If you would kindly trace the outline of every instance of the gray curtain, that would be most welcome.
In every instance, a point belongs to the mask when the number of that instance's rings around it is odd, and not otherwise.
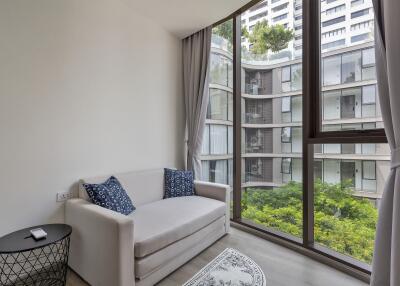
[[[379,209],[379,215],[372,269],[371,286],[400,286],[400,168],[400,57],[400,0],[373,0],[376,20],[375,29],[376,60],[379,96],[384,124],[385,130],[392,154],[391,163],[391,171],[387,180]]]
[[[201,179],[201,162],[199,157],[201,152],[203,134],[205,123],[209,93],[208,85],[209,73],[209,64],[212,28],[208,27],[188,37],[183,40],[183,69],[184,91],[186,118],[187,151],[186,168],[193,171],[196,179]]]

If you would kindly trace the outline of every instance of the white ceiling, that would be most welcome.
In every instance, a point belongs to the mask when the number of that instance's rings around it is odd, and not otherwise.
[[[138,12],[158,23],[166,29],[181,38],[185,37],[226,17],[250,1],[251,0],[131,0],[134,8]]]

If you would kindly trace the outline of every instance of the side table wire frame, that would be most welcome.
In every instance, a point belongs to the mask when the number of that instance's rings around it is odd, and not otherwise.
[[[68,257],[70,242],[70,237],[68,236],[64,238],[64,239],[37,249],[27,251],[12,253],[0,253],[0,286],[62,286],[66,285],[66,278],[68,266]]]

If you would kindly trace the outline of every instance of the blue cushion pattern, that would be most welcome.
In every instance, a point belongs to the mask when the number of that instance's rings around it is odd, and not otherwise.
[[[176,170],[165,168],[164,171],[164,198],[169,198],[185,196],[191,196],[195,195],[194,189],[194,185],[193,172],[191,171]]]
[[[130,198],[118,180],[112,175],[108,180],[101,184],[83,184],[84,187],[93,203],[102,207],[118,212],[122,214],[127,215],[133,212],[135,208]]]

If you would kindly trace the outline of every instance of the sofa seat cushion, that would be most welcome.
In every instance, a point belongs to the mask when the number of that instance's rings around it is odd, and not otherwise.
[[[184,197],[170,198],[154,202],[137,207],[136,211],[129,215],[133,218],[134,224],[134,248],[135,256],[140,258],[155,252],[181,239],[190,235],[221,217],[225,215],[226,207],[224,202],[198,196],[186,196]]]
[[[208,241],[209,245],[225,234],[225,217],[220,217],[220,218],[194,233],[152,254],[142,258],[136,258],[134,263],[135,269],[135,276],[139,279],[144,279],[156,271],[170,263],[170,261],[174,261],[184,253],[189,251],[190,252]]]

